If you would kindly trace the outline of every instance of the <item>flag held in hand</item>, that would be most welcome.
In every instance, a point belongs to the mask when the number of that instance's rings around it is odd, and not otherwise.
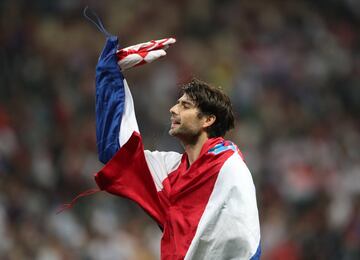
[[[148,42],[138,44],[121,49],[116,52],[118,59],[118,64],[122,71],[130,68],[135,66],[139,66],[144,64],[149,63],[161,57],[166,55],[165,51],[168,47],[176,42],[176,38],[167,38],[159,40],[152,40]]]

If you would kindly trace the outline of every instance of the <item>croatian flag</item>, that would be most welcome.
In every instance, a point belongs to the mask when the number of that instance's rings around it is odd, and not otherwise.
[[[240,152],[234,144],[221,138],[211,138],[204,145],[197,160],[189,167],[187,161],[187,155],[174,152],[164,152],[144,150],[134,111],[133,100],[128,85],[121,72],[121,68],[117,37],[108,37],[96,69],[96,104],[97,142],[99,159],[107,165],[95,175],[95,180],[101,189],[118,196],[126,197],[140,205],[157,223],[163,231],[161,243],[161,259],[194,259],[260,259],[260,231],[255,189],[251,175],[243,160]]]

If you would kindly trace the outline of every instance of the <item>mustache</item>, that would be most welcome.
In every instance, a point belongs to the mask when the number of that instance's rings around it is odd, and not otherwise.
[[[173,117],[173,115],[170,119],[170,121],[176,123],[180,123],[180,118],[176,117]]]

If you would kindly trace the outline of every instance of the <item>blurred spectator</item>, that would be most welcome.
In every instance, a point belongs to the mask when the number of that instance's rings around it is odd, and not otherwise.
[[[345,259],[360,259],[360,124],[360,37],[358,30],[360,23],[360,4],[357,0],[335,1],[288,0],[224,1],[188,0],[180,1],[82,1],[0,1],[0,67],[0,259],[132,259],[143,260],[158,259],[161,232],[141,210],[126,200],[99,193],[83,200],[71,210],[55,216],[56,208],[82,191],[94,186],[93,174],[101,168],[96,152],[94,101],[94,68],[105,38],[81,16],[82,8],[88,4],[103,17],[108,30],[118,35],[123,46],[168,36],[175,36],[179,41],[163,61],[126,72],[133,94],[140,127],[147,149],[180,150],[179,145],[168,136],[168,110],[178,94],[177,85],[194,76],[221,86],[231,97],[238,118],[235,130],[228,136],[240,146],[256,182],[262,229],[263,259]]]

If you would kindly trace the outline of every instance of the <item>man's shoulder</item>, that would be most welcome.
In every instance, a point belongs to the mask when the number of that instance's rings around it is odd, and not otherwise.
[[[242,153],[238,147],[235,143],[229,140],[221,139],[223,140],[221,140],[208,149],[207,153],[210,154],[215,155],[215,156],[224,154],[229,152],[233,154],[234,153],[238,154],[240,157],[240,159],[244,161],[244,157]]]
[[[239,151],[238,150],[237,146],[232,142],[228,140],[222,140],[222,141],[218,143],[211,147],[208,151],[208,153],[212,154],[217,155],[226,151],[231,150],[235,152]]]

